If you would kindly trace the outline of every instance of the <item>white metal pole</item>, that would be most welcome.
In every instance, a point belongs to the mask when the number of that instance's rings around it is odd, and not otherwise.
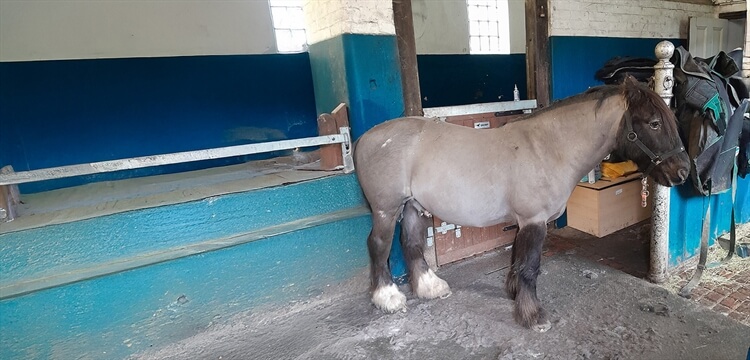
[[[347,128],[340,128],[347,133],[297,139],[260,143],[191,151],[131,158],[65,166],[12,173],[0,173],[0,186],[63,178],[84,175],[164,165],[245,155],[298,148],[340,143],[344,144],[345,170],[349,172],[353,171],[353,164],[351,160],[351,146]]]
[[[669,221],[670,197],[670,188],[655,183],[652,200],[653,206],[649,272],[648,279],[656,283],[664,283],[668,278]],[[674,52],[674,45],[668,41],[662,41],[655,46],[655,55],[659,61],[654,67],[654,77],[653,86],[655,90],[669,106],[672,98],[672,90],[674,83],[673,73],[674,65],[669,62]]]

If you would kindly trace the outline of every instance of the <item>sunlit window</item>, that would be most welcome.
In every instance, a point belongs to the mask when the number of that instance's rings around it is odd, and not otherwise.
[[[510,54],[509,15],[508,0],[467,0],[470,42],[470,54]]]
[[[301,0],[269,0],[273,22],[277,48],[278,52],[301,52],[306,51],[307,44],[306,39],[304,17],[303,9]]]

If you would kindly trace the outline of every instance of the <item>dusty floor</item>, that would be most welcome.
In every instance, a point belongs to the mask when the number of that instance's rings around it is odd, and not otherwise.
[[[560,253],[574,254],[625,272],[639,278],[645,278],[648,270],[648,261],[650,234],[650,221],[645,221],[602,238],[597,238],[571,228],[558,229],[551,232],[545,244],[545,255],[549,256]],[[750,327],[750,258],[742,258],[736,255],[730,261],[720,266],[706,268],[700,282],[692,292],[691,300],[707,308],[734,319]],[[695,271],[698,259],[695,257],[673,272],[672,277],[663,287],[676,294],[689,280]],[[709,252],[707,264],[716,264],[727,255],[727,250],[718,246],[713,246]],[[737,244],[750,242],[750,224],[737,227]],[[728,241],[728,234],[724,238]]]
[[[539,278],[539,295],[553,322],[553,328],[547,333],[538,333],[521,328],[512,321],[512,302],[505,297],[503,267],[509,263],[509,253],[501,250],[442,267],[438,273],[451,284],[454,293],[449,298],[429,301],[414,299],[404,286],[408,299],[408,312],[386,315],[373,308],[367,296],[365,272],[343,286],[304,302],[265,308],[237,316],[178,343],[135,356],[136,359],[717,359],[745,359],[750,347],[750,328],[729,317],[708,309],[696,302],[679,297],[668,290],[611,267],[601,261],[587,259],[581,246],[555,250],[558,239],[552,236],[543,263],[543,272]]]

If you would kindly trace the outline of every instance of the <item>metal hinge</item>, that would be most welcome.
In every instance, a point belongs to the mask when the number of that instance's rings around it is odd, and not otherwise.
[[[436,228],[432,227],[427,227],[427,245],[432,246],[434,242],[434,232],[438,232],[441,234],[445,235],[448,231],[455,230],[455,237],[460,239],[461,235],[461,226],[459,225],[451,224],[446,222],[442,222],[440,226]]]

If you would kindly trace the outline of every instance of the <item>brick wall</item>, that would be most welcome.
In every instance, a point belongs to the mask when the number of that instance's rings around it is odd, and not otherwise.
[[[687,38],[689,17],[715,17],[713,6],[669,1],[637,0],[550,0],[551,13],[550,18],[550,36],[589,36],[639,38]]]
[[[395,35],[395,30],[393,19],[393,10],[391,1],[362,1],[340,0],[305,0],[303,4],[307,29],[308,44],[313,44],[343,34],[374,34]]]

